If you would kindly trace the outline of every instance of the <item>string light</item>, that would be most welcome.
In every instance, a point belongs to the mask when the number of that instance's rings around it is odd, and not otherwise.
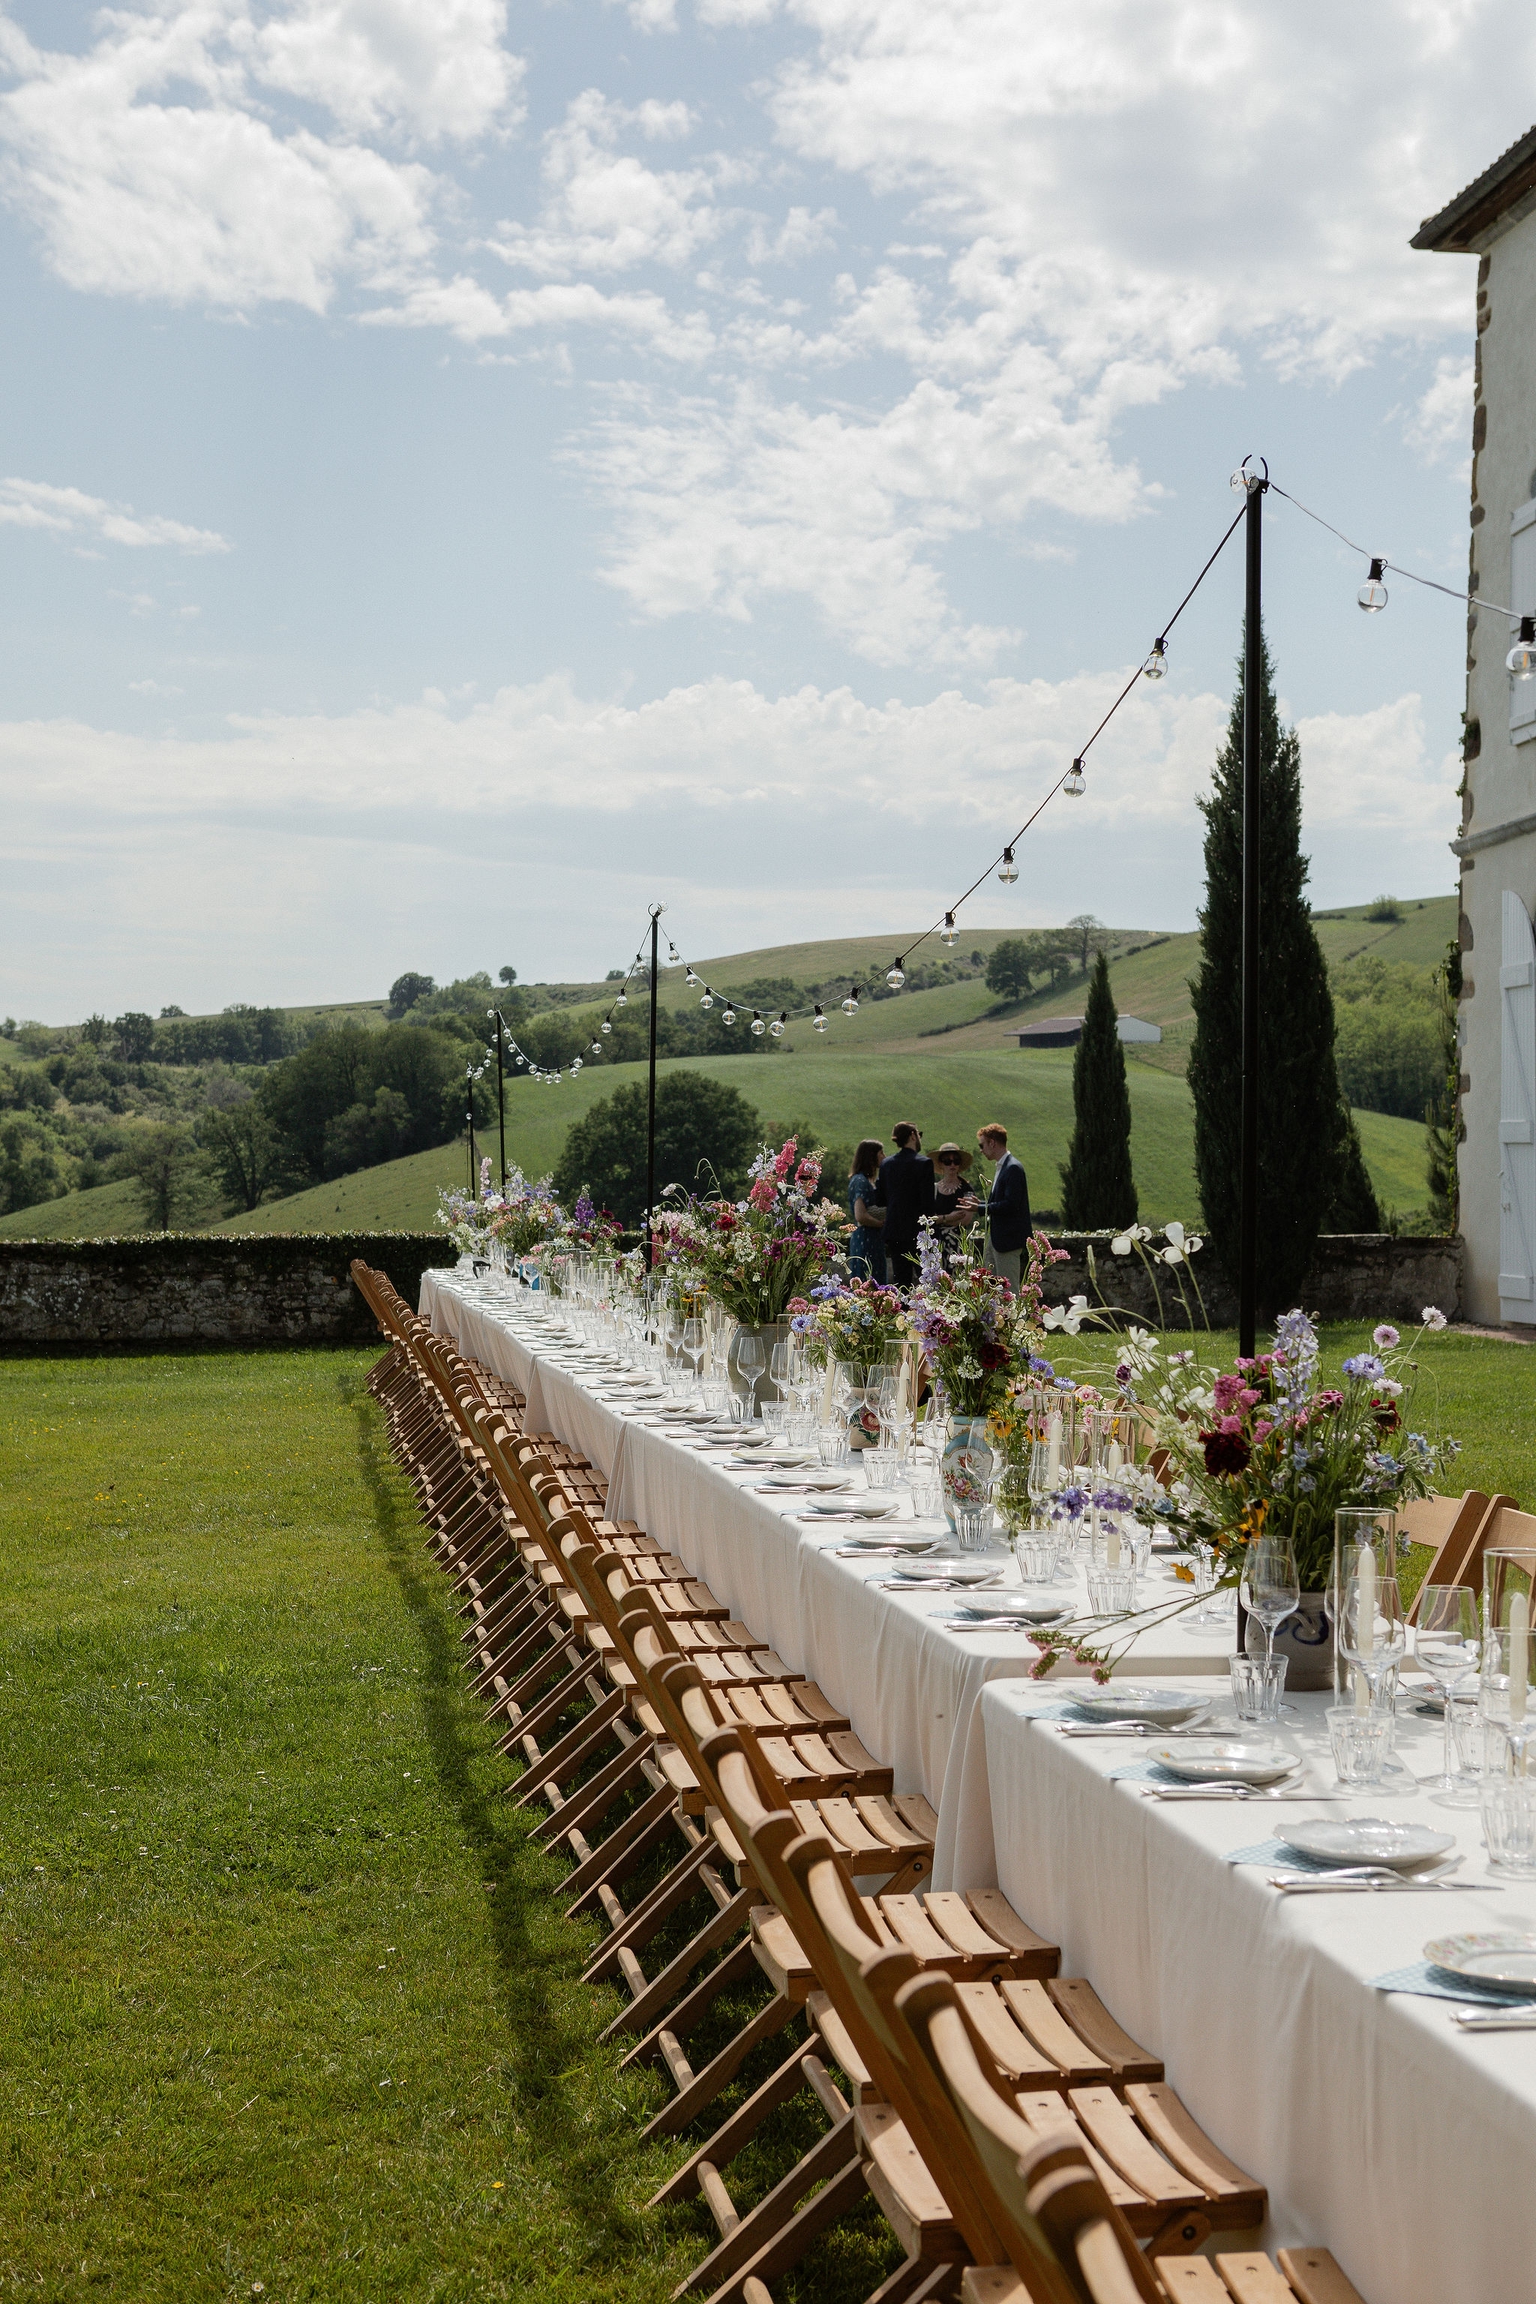
[[[781,1011],[779,1017],[769,1025],[769,1035],[777,1039],[782,1039],[787,1025],[787,1011]]]
[[[714,1007],[714,996],[711,988],[706,985],[701,996],[699,1003],[700,1009],[707,1012]]]
[[[750,1029],[753,1035],[759,1037],[763,1035],[766,1029],[765,1022],[758,1011],[754,1010],[750,1024]]]
[[[997,873],[998,880],[1005,885],[1011,885],[1016,882],[1019,876],[1012,846],[1006,846]]]
[[[1384,558],[1374,555],[1370,560],[1367,582],[1357,592],[1357,603],[1361,610],[1367,613],[1380,613],[1388,604],[1388,593],[1382,581],[1386,564]]]
[[[1526,682],[1536,675],[1536,617],[1525,615],[1519,619],[1519,638],[1506,657],[1506,666],[1513,678]]]
[[[735,1008],[728,1000],[726,1005],[722,1012],[721,1020],[726,1026],[734,1025],[737,1020]]]
[[[1073,760],[1071,768],[1062,781],[1061,788],[1064,793],[1074,797],[1082,795],[1086,788],[1083,758],[1079,756]]]
[[[691,964],[687,970],[685,977],[685,983],[689,989],[697,989],[701,981]],[[677,956],[674,949],[671,960],[676,963]]]
[[[946,912],[944,926],[940,932],[940,942],[951,948],[958,942],[959,931],[956,925],[953,912]]]
[[[905,983],[906,979],[901,956],[898,956],[886,974],[886,982],[891,991],[899,991]]]
[[[850,1017],[854,1016],[859,1012],[860,998],[858,986],[853,986],[842,1002],[841,1007],[844,1014]]]
[[[1152,649],[1142,666],[1142,675],[1149,680],[1156,681],[1165,677],[1167,671],[1166,652],[1166,636],[1159,636],[1155,641]]]
[[[828,1029],[828,1021],[820,1004],[816,1004],[814,1009],[813,1022],[813,1030],[820,1034],[824,1034]]]

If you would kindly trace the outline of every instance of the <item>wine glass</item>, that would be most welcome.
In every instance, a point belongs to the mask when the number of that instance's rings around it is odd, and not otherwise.
[[[768,1363],[768,1373],[780,1400],[787,1400],[794,1363],[795,1351],[794,1342],[786,1337],[774,1341]]]
[[[1369,1692],[1371,1707],[1376,1708],[1382,1681],[1397,1666],[1406,1650],[1405,1613],[1396,1576],[1380,1575],[1373,1549],[1363,1548],[1344,1582],[1339,1629],[1339,1647],[1344,1659],[1355,1668]]]
[[[1263,1533],[1251,1541],[1246,1549],[1239,1593],[1246,1611],[1264,1628],[1266,1640],[1266,1664],[1272,1661],[1275,1630],[1299,1608],[1300,1586],[1295,1549],[1288,1535]]]
[[[699,1380],[699,1371],[705,1345],[705,1326],[703,1320],[690,1316],[683,1322],[680,1340],[682,1350],[692,1364],[695,1383]]]
[[[751,1423],[756,1417],[756,1389],[764,1371],[766,1363],[763,1345],[759,1336],[739,1331],[736,1346],[737,1368],[745,1386],[745,1399],[744,1422]]]
[[[1480,1655],[1478,1595],[1469,1585],[1425,1583],[1420,1592],[1415,1647],[1417,1660],[1433,1683],[1444,1704],[1443,1769],[1439,1775],[1420,1780],[1426,1789],[1439,1796],[1439,1805],[1475,1805],[1479,1797],[1478,1777],[1455,1768],[1453,1691],[1464,1683],[1477,1668]]]

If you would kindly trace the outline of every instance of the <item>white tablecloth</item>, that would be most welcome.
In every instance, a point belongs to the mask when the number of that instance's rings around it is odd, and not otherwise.
[[[550,1431],[580,1450],[609,1479],[611,1513],[636,1522],[675,1551],[735,1614],[846,1713],[869,1750],[893,1767],[897,1791],[921,1791],[938,1813],[934,1886],[964,1888],[997,1884],[987,1752],[977,1701],[985,1684],[1027,1676],[1039,1652],[1022,1633],[958,1633],[933,1620],[950,1606],[950,1597],[866,1588],[890,1570],[889,1560],[839,1560],[834,1547],[856,1531],[842,1524],[809,1526],[799,1518],[807,1499],[754,1494],[751,1475],[705,1459],[678,1438],[594,1397],[592,1385],[554,1363],[553,1353],[569,1344],[523,1316],[521,1305],[449,1272],[429,1271],[421,1281],[421,1316],[526,1394],[529,1429]],[[1225,1671],[1231,1634],[1199,1637],[1176,1625],[1139,1641],[1124,1669],[1137,1675]],[[902,1491],[901,1514],[911,1521],[911,1495]]]
[[[1488,2304],[1536,2295],[1536,2033],[1462,2037],[1444,2000],[1379,1992],[1367,1980],[1419,1960],[1427,1940],[1462,1931],[1536,1927],[1536,1884],[1510,1883],[1503,1893],[1280,1897],[1262,1870],[1224,1861],[1306,1815],[1405,1817],[1457,1835],[1469,1879],[1489,1879],[1476,1812],[1438,1809],[1418,1790],[1365,1792],[1325,1806],[1158,1804],[1107,1772],[1138,1757],[1133,1742],[1073,1741],[1025,1716],[1050,1701],[1045,1690],[1006,1684],[984,1690],[981,1703],[1001,1887],[1031,1925],[1061,1944],[1065,1973],[1086,1974],[1119,2021],[1167,2064],[1169,2080],[1220,2146],[1271,2188],[1271,2246],[1306,2240],[1330,2247],[1371,2304]],[[1322,1717],[1327,1697],[1297,1698],[1296,1743],[1320,1759],[1316,1778],[1336,1792]],[[1404,1716],[1397,1751],[1416,1776],[1438,1768],[1440,1725]]]

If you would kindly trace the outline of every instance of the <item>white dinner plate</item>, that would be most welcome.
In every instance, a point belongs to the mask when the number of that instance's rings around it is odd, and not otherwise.
[[[1295,1752],[1276,1744],[1240,1738],[1214,1739],[1184,1747],[1169,1745],[1151,1748],[1151,1758],[1167,1772],[1186,1782],[1231,1782],[1256,1786],[1273,1783],[1293,1773],[1299,1765]]]
[[[1434,1940],[1423,1945],[1423,1958],[1436,1966],[1491,1988],[1526,1996],[1536,1994],[1536,1935],[1506,1931],[1456,1935]]]
[[[1345,1820],[1308,1819],[1285,1827],[1276,1834],[1283,1844],[1312,1859],[1335,1864],[1370,1864],[1405,1870],[1444,1855],[1455,1846],[1455,1836],[1419,1824],[1364,1816]]]
[[[851,1514],[868,1519],[885,1518],[896,1511],[895,1499],[867,1494],[855,1493],[828,1499],[825,1503],[810,1500],[809,1508],[812,1513],[841,1516]]]
[[[850,1483],[849,1475],[845,1472],[819,1466],[807,1466],[802,1476],[805,1485],[818,1491],[829,1492],[846,1489]]]
[[[1210,1698],[1148,1685],[1111,1684],[1067,1692],[1069,1701],[1089,1719],[1127,1720],[1165,1728],[1180,1727],[1203,1716],[1209,1708]]]
[[[942,1555],[926,1555],[905,1561],[892,1572],[896,1580],[909,1580],[915,1583],[939,1580],[966,1585],[986,1584],[1002,1574],[1001,1560],[967,1559]]]
[[[985,1600],[954,1602],[954,1611],[960,1618],[971,1617],[982,1620],[1006,1617],[1030,1624],[1045,1626],[1064,1621],[1075,1613],[1073,1603],[1019,1591],[1004,1590],[988,1593]]]
[[[841,1539],[836,1549],[841,1550],[889,1553],[897,1549],[908,1557],[919,1556],[931,1548],[936,1539],[917,1536],[906,1538],[895,1532],[886,1531],[877,1536],[862,1537],[856,1534],[850,1534]]]

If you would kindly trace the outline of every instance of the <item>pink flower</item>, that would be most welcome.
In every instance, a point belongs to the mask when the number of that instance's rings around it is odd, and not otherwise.
[[[810,1158],[801,1162],[796,1172],[796,1181],[802,1191],[808,1194],[814,1191],[820,1179],[820,1165]]]
[[[1226,1415],[1242,1395],[1245,1389],[1240,1377],[1230,1374],[1223,1374],[1217,1377],[1214,1387],[1214,1404],[1218,1414]]]
[[[1314,1406],[1319,1412],[1328,1412],[1336,1410],[1343,1405],[1343,1394],[1335,1389],[1324,1389],[1316,1395]]]
[[[1253,1429],[1253,1439],[1256,1444],[1261,1443],[1270,1435],[1274,1428],[1270,1420],[1260,1419],[1255,1422]]]
[[[753,1207],[761,1211],[771,1210],[776,1205],[777,1195],[776,1187],[770,1179],[760,1178],[751,1188],[748,1195],[748,1200]]]
[[[785,1142],[774,1163],[774,1175],[781,1181],[787,1177],[796,1164],[797,1140],[792,1137]]]
[[[1373,1330],[1373,1342],[1379,1350],[1391,1350],[1400,1344],[1400,1334],[1397,1328],[1389,1324],[1380,1324]]]
[[[1217,1428],[1222,1434],[1240,1434],[1243,1428],[1242,1417],[1235,1415],[1228,1415],[1221,1418]]]
[[[1261,1395],[1255,1390],[1250,1387],[1245,1387],[1238,1394],[1236,1404],[1240,1409],[1247,1411],[1258,1405]]]

